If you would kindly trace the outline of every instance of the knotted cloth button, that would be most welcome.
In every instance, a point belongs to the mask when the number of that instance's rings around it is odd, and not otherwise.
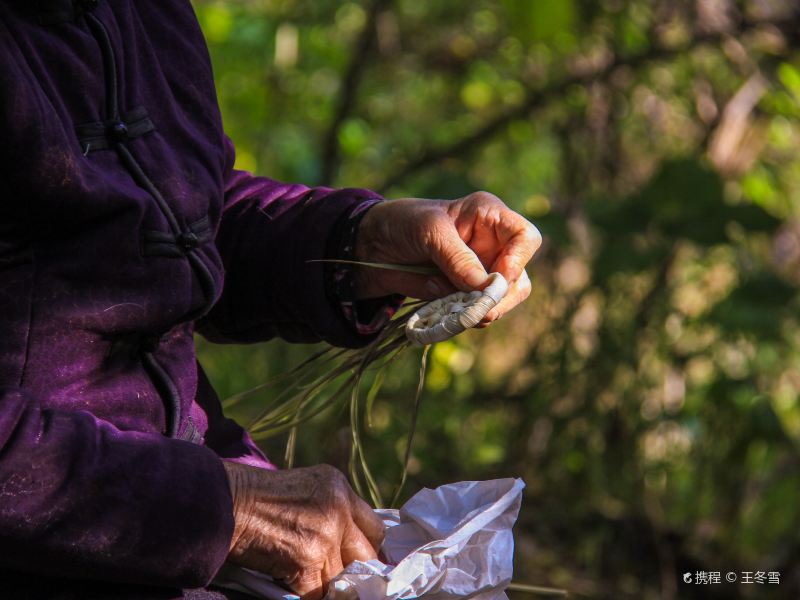
[[[118,142],[125,141],[128,137],[129,131],[127,125],[122,121],[117,120],[110,123],[108,127],[108,131],[111,138]]]
[[[179,246],[184,252],[188,252],[198,247],[200,242],[197,236],[194,232],[189,231],[187,232],[183,232],[177,236],[177,242]]]

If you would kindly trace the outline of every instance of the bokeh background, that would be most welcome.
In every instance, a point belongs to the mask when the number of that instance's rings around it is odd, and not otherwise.
[[[477,189],[490,190],[539,226],[546,242],[529,269],[535,287],[528,302],[494,326],[436,345],[432,352],[405,498],[420,488],[458,480],[521,476],[528,485],[516,532],[516,580],[567,589],[574,598],[800,598],[800,336],[798,296],[800,281],[800,23],[793,0],[381,0],[358,2],[319,0],[195,0],[196,9],[209,43],[226,129],[238,147],[237,166],[276,178],[313,184],[370,187],[390,197],[456,197]],[[390,494],[399,479],[420,355],[410,350],[389,371],[363,442],[382,487]],[[276,341],[248,347],[220,347],[199,340],[201,359],[223,399],[289,370],[315,349]],[[347,415],[335,412],[306,425],[300,432],[298,462],[346,465],[349,435]],[[683,571],[780,571],[780,585],[684,585]],[[228,413],[246,422],[277,391],[231,407]],[[263,443],[278,462],[284,438]]]

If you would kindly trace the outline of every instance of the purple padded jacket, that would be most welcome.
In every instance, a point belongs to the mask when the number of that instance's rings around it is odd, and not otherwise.
[[[189,0],[0,0],[0,154],[0,493],[0,598],[195,598],[198,593],[181,590],[206,587],[226,557],[233,526],[230,493],[220,456],[271,467],[241,427],[223,417],[219,402],[195,359],[194,330],[218,342],[255,342],[278,335],[288,340],[354,346],[365,340],[327,298],[321,265],[306,261],[330,255],[330,242],[338,223],[377,195],[364,189],[335,190],[288,185],[233,169],[234,151],[223,130],[206,46]]]

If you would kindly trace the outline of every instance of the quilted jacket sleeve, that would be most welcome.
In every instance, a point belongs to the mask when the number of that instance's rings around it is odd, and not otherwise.
[[[32,394],[17,388],[0,388],[0,567],[56,576],[181,587],[197,587],[209,583],[225,559],[233,530],[232,502],[224,469],[219,458],[208,448],[154,434],[121,430],[85,411],[45,410]]]
[[[335,257],[331,240],[336,229],[359,204],[381,201],[380,196],[368,190],[352,188],[335,190],[323,187],[311,188],[302,185],[282,183],[232,168],[234,152],[232,143],[226,137],[228,162],[225,192],[225,204],[216,242],[226,268],[226,277],[222,296],[209,315],[198,323],[198,330],[212,341],[244,343],[260,341],[276,336],[295,342],[315,342],[323,340],[338,346],[357,347],[371,338],[361,333],[347,320],[331,298],[324,277],[325,264],[313,260]]]

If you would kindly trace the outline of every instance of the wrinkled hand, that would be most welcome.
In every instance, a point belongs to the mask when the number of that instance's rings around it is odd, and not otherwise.
[[[368,505],[355,494],[341,472],[327,465],[276,471],[270,471],[224,461],[233,496],[235,527],[228,558],[229,562],[268,574],[286,584],[305,600],[318,600],[324,596],[330,580],[352,561],[374,559],[383,539],[384,525]]]
[[[457,290],[470,291],[483,288],[487,284],[488,272],[500,271],[509,283],[509,290],[505,298],[487,314],[482,323],[486,324],[499,318],[529,296],[531,285],[524,268],[541,244],[541,235],[534,225],[507,207],[498,197],[486,192],[476,192],[456,200],[397,199],[376,205],[367,212],[359,226],[355,256],[360,261],[406,264],[434,263],[445,276],[426,276],[402,272],[360,267],[355,275],[357,297],[366,298],[396,293],[427,300],[442,297]]]

